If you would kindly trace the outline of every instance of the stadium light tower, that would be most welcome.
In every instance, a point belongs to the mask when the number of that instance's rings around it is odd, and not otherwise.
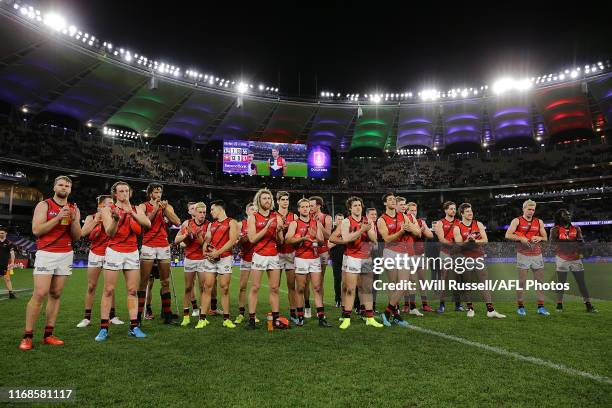
[[[56,31],[60,31],[66,28],[66,20],[60,15],[56,13],[53,12],[47,13],[44,18],[44,23],[51,28]]]
[[[240,94],[243,94],[247,92],[249,87],[248,86],[246,83],[242,82],[241,82],[237,84],[237,89]]]

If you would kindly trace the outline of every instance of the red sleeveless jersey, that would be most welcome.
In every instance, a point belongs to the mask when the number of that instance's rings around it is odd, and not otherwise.
[[[215,250],[219,249],[225,245],[229,241],[230,235],[230,223],[232,219],[228,217],[221,221],[214,221],[210,224],[210,228],[211,238],[210,244]],[[225,251],[220,254],[220,258],[223,258],[232,255],[231,246],[230,249]]]
[[[185,258],[192,260],[200,260],[204,259],[203,251],[202,250],[202,246],[197,239],[197,235],[201,234],[204,235],[207,230],[209,222],[205,220],[202,224],[198,224],[194,219],[190,219],[187,224],[186,228],[181,231],[181,234],[191,233],[192,229],[196,231],[196,235],[193,239],[187,236],[183,242],[184,242],[186,246],[184,249]]]
[[[481,239],[481,234],[476,220],[472,220],[469,226],[460,221],[458,224],[458,226],[464,243],[471,237],[475,239]],[[475,258],[484,257],[484,251],[482,247],[475,243],[471,243],[467,248],[463,246],[461,248],[461,252],[464,257]]]
[[[414,255],[413,237],[410,233],[405,233],[395,241],[385,243],[385,248],[400,253],[406,253],[410,255]],[[396,217],[391,217],[385,213],[381,216],[387,227],[389,234],[393,234],[399,231],[406,220],[407,217],[412,220],[412,216],[408,214],[408,216],[396,211]]]
[[[135,220],[131,214],[126,213],[123,209],[119,208],[120,217],[117,226],[117,230],[114,236],[108,241],[108,247],[118,252],[127,253],[138,250],[137,240],[137,236],[141,233],[142,229],[139,223]],[[136,208],[132,205],[132,211],[136,213]],[[114,204],[110,207],[113,209],[118,208]]]
[[[350,256],[356,258],[367,259],[370,255],[370,251],[369,238],[367,232],[363,232],[358,239],[352,242],[345,244],[345,255]],[[362,221],[366,218],[362,217],[360,221],[356,221],[352,215],[348,217],[350,224],[349,229],[349,233],[352,233],[361,229]]]
[[[281,254],[287,254],[292,253],[295,251],[295,247],[293,245],[284,243],[277,251]],[[287,225],[291,222],[297,219],[297,217],[294,213],[290,212],[288,212],[287,216],[283,218],[282,214],[278,213],[282,217],[285,224],[286,225]]]
[[[70,225],[73,219],[70,219],[68,225],[63,225],[61,220],[48,232],[38,237],[36,244],[38,250],[42,250],[50,252],[63,253],[72,251],[72,237],[70,233]],[[46,202],[48,207],[46,220],[48,221],[56,217],[61,210],[63,206],[59,205],[52,197],[44,201]],[[74,203],[69,202],[67,205],[74,209]]]
[[[578,229],[572,225],[568,228],[562,226],[558,226],[558,240],[560,241],[556,246],[556,255],[564,260],[573,261],[580,259],[580,253],[579,248],[577,244]]]
[[[328,240],[329,239],[325,239],[323,243],[318,247],[318,251],[319,255],[321,255],[329,251]],[[320,212],[319,211],[318,220],[320,222],[325,229],[325,220],[327,216],[327,214]]]
[[[533,217],[531,221],[527,221],[524,217],[520,216],[518,219],[519,223],[516,229],[515,234],[530,239],[535,236],[540,236],[540,223],[538,218]],[[540,243],[531,243],[528,245],[523,244],[519,242],[517,245],[517,252],[527,256],[533,256],[542,254]]]
[[[249,242],[248,238],[243,241],[240,253],[242,258],[246,262],[252,262],[253,250],[254,245]],[[246,218],[242,222],[240,235],[243,237],[247,237],[248,229],[248,223]]]
[[[151,221],[151,227],[145,231],[143,235],[142,244],[151,247],[164,247],[169,246],[167,230],[168,222],[163,215],[163,211],[160,207]],[[148,201],[144,203],[146,208],[145,212],[148,216],[153,210],[154,206]]]
[[[263,256],[273,256],[278,254],[276,235],[276,212],[272,212],[266,217],[257,211],[254,215],[255,219],[256,233],[259,233],[266,225],[269,219],[273,220],[269,228],[260,241],[254,244],[253,252]]]
[[[422,235],[421,237],[412,237],[414,242],[414,251],[415,255],[423,255],[425,251],[425,237],[424,239]],[[423,228],[424,222],[422,219],[417,219],[417,221],[419,228]]]
[[[303,259],[315,259],[319,257],[319,252],[317,251],[317,247],[314,247],[311,241],[304,241],[299,244],[295,249],[295,257]],[[312,239],[316,240],[316,235],[314,236],[310,233],[310,229],[316,231],[317,227],[317,223],[314,219],[310,219],[308,222],[304,222],[301,218],[296,219],[297,224],[296,231],[294,236],[299,238],[307,236]]]
[[[107,247],[109,242],[109,238],[105,231],[103,226],[100,221],[93,229],[90,233],[88,237],[90,241],[90,251],[96,255],[100,256],[104,256]]]
[[[445,239],[450,242],[454,242],[453,228],[461,222],[456,219],[449,221],[445,218],[438,221],[442,223],[443,233]],[[453,252],[454,246],[450,244],[446,244],[442,243],[439,251],[449,254]]]

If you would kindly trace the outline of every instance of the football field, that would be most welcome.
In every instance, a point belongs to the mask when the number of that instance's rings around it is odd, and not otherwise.
[[[501,320],[486,319],[484,303],[475,303],[476,318],[469,319],[462,312],[455,312],[448,298],[446,314],[426,313],[423,318],[409,317],[411,328],[369,328],[356,317],[347,331],[337,329],[339,312],[333,305],[333,276],[329,267],[325,284],[326,311],[333,328],[319,328],[315,319],[308,320],[304,327],[272,332],[265,330],[265,314],[268,310],[267,280],[263,278],[258,317],[262,320],[260,330],[228,329],[221,327],[222,317],[208,317],[212,324],[202,330],[194,330],[195,317],[188,328],[164,326],[159,318],[159,282],[155,283],[153,303],[155,320],[142,323],[147,339],[127,338],[127,325],[111,327],[108,342],[96,343],[94,338],[98,331],[100,287],[93,311],[92,326],[82,329],[74,327],[82,318],[86,278],[85,269],[76,269],[67,282],[55,334],[67,343],[62,347],[42,346],[41,341],[44,320],[42,315],[34,335],[34,350],[22,353],[17,347],[22,335],[28,292],[18,292],[18,300],[0,300],[0,350],[2,354],[1,387],[74,389],[79,406],[167,406],[230,407],[239,406],[292,407],[339,407],[554,406],[609,407],[612,396],[612,301],[593,300],[600,313],[587,315],[580,299],[568,296],[564,313],[555,313],[551,294],[546,299],[550,317],[536,316],[534,298],[527,298],[527,317],[517,317],[512,296],[495,303],[496,310],[509,316]],[[32,288],[31,270],[18,270],[12,278],[16,288]],[[117,292],[118,317],[127,322],[124,284],[120,281]],[[235,268],[232,281],[232,317],[237,313],[238,273]],[[181,268],[174,268],[178,300],[182,298],[183,278]],[[281,291],[282,315],[288,315],[285,285]],[[502,274],[512,274],[514,265],[493,265]],[[377,301],[379,311],[386,305],[386,294]]]
[[[307,164],[300,162],[287,162],[286,177],[307,177]],[[266,161],[255,160],[254,162],[257,167],[258,175],[263,176],[270,176],[269,163]]]

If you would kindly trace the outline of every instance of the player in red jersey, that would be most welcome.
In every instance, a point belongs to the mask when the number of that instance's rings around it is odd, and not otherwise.
[[[321,280],[324,284],[326,269],[330,258],[328,244],[329,235],[331,235],[333,223],[331,216],[328,214],[323,213],[321,209],[324,203],[322,197],[318,196],[313,196],[309,198],[310,202],[310,210],[311,216],[321,223],[323,226],[323,231],[325,242],[317,248],[320,257],[322,277]],[[309,274],[305,290],[305,318],[311,318],[311,311],[309,299],[310,299],[310,276]],[[324,297],[324,285],[322,285],[323,295]]]
[[[533,216],[537,205],[533,200],[526,200],[523,204],[523,215],[513,219],[504,237],[511,241],[517,242],[517,266],[521,290],[517,290],[517,312],[521,317],[526,315],[524,304],[524,289],[529,269],[533,270],[534,278],[541,283],[544,278],[544,263],[540,243],[547,240],[547,235],[543,221]],[[550,314],[544,306],[544,292],[541,290],[536,290],[537,302],[537,313],[544,316],[548,316]]]
[[[279,315],[279,299],[280,265],[278,254],[277,245],[282,244],[284,240],[282,217],[274,211],[274,200],[271,192],[266,188],[258,190],[254,198],[255,213],[247,219],[247,233],[250,243],[254,245],[253,249],[252,270],[251,268],[252,282],[249,297],[249,321],[246,327],[249,330],[256,329],[255,316],[258,299],[258,294],[261,283],[261,278],[264,271],[268,273],[269,300],[272,311],[273,325],[278,328],[285,328],[284,323],[278,319]]]
[[[467,203],[462,203],[459,207],[459,212],[461,217],[461,221],[453,227],[453,232],[454,240],[460,248],[460,253],[463,258],[473,260],[463,273],[468,277],[465,281],[485,283],[488,278],[488,271],[485,262],[485,254],[483,246],[488,242],[485,226],[480,222],[474,219],[473,210],[471,204]],[[506,316],[497,312],[494,308],[491,298],[491,292],[488,290],[482,290],[487,309],[487,317],[492,318],[505,318]],[[467,302],[467,317],[474,317],[475,314],[471,300],[470,292],[466,290]],[[482,261],[479,265],[477,260]],[[467,261],[464,265],[468,265]]]
[[[572,272],[584,302],[587,312],[596,313],[597,309],[592,305],[585,279],[581,250],[584,243],[582,232],[580,226],[574,226],[571,221],[571,213],[566,209],[559,209],[555,214],[554,218],[555,224],[551,230],[550,239],[555,245],[557,281],[560,283],[566,283],[568,272]],[[562,289],[557,292],[557,301],[556,312],[563,312],[563,304],[564,290]]]
[[[191,316],[194,317],[198,317],[200,312],[197,302],[197,298],[201,297],[201,291],[199,295],[200,296],[196,296],[196,288],[198,289],[200,288],[199,281],[199,275],[198,277],[198,285],[192,285],[192,289],[191,302],[192,311]],[[194,219],[196,214],[196,202],[190,201],[187,206],[189,215],[191,219]],[[184,242],[178,245],[184,249],[186,244]],[[204,203],[204,216],[206,216],[206,206]],[[207,228],[207,224],[204,230],[205,232]]]
[[[323,305],[320,257],[315,243],[320,244],[324,243],[323,231],[323,227],[320,222],[310,216],[310,200],[303,198],[298,201],[299,217],[290,222],[286,236],[286,243],[295,247],[295,268],[297,288],[297,326],[303,326],[304,322],[304,292],[306,284],[306,277],[310,275],[313,287],[315,304],[320,327],[331,327],[327,322]]]
[[[204,258],[203,249],[204,239],[209,223],[205,220],[206,212],[206,204],[202,202],[194,203],[193,214],[193,218],[183,222],[180,229],[175,238],[175,244],[184,244],[184,276],[183,319],[180,326],[187,326],[190,322],[190,302],[193,306],[194,284],[196,274],[204,273]]]
[[[105,232],[102,223],[100,209],[113,205],[113,198],[109,195],[102,195],[97,198],[98,209],[96,213],[86,217],[82,230],[82,235],[87,236],[90,242],[90,248],[88,258],[88,268],[87,272],[88,278],[88,286],[85,297],[85,307],[84,318],[77,325],[78,328],[88,327],[91,323],[92,307],[99,278],[102,270],[106,248],[108,244],[109,238]],[[113,295],[110,313],[110,323],[120,325],[124,323],[115,316],[115,298]]]
[[[223,327],[234,329],[236,325],[230,320],[230,311],[229,288],[231,280],[233,255],[232,249],[236,242],[239,234],[239,228],[237,222],[226,215],[224,200],[216,200],[211,202],[211,215],[214,221],[209,224],[205,237],[204,248],[205,258],[203,268],[204,273],[199,275],[202,282],[202,290],[200,318],[195,328],[200,330],[209,324],[205,313],[210,307],[211,293],[216,282],[216,277],[219,276],[221,295],[221,300],[223,308]]]
[[[425,241],[433,239],[433,233],[429,228],[424,220],[418,217],[418,208],[417,203],[413,202],[406,203],[406,199],[403,199],[403,205],[405,208],[405,214],[411,216],[417,223],[421,231],[421,237],[413,237],[414,241],[414,246],[415,256],[420,257],[425,255]],[[416,306],[416,293],[409,293],[405,298],[405,303],[403,311],[419,317],[423,316]],[[423,310],[429,312],[433,312],[433,309],[429,305],[426,293],[419,284],[418,286]],[[416,271],[416,277],[419,282],[424,282],[426,279],[426,269],[419,266]],[[398,197],[398,207],[400,202]]]
[[[252,266],[253,250],[253,244],[251,244],[248,238],[248,217],[254,214],[256,210],[252,202],[251,202],[246,205],[245,212],[247,217],[240,222],[240,233],[237,241],[237,245],[240,246],[240,255],[241,259],[240,268],[239,295],[238,304],[239,302],[239,313],[234,322],[236,324],[240,324],[244,321],[245,317],[247,297],[247,287]],[[257,324],[259,321],[256,316],[255,319]]]
[[[415,220],[411,220],[411,215],[405,215],[396,210],[396,198],[394,193],[390,192],[384,195],[382,200],[385,206],[385,213],[378,218],[377,223],[377,228],[381,236],[385,243],[385,247],[383,253],[383,258],[390,259],[406,258],[407,262],[409,257],[414,257],[414,237],[421,237],[421,231]],[[400,316],[399,303],[404,296],[405,290],[396,290],[394,291],[389,291],[389,301],[385,311],[381,316],[384,326],[390,326],[394,323],[402,327],[407,327],[408,323]],[[406,282],[410,280],[414,272],[407,268],[399,268],[397,264],[395,268],[387,269],[389,282],[395,283]]]
[[[298,302],[296,298],[296,291],[295,254],[295,249],[293,245],[286,242],[278,247],[281,274],[285,271],[289,305],[290,307],[290,319],[294,324],[298,324],[298,317],[296,314],[296,309]],[[297,215],[289,210],[289,193],[285,191],[279,191],[276,195],[277,202],[279,207],[277,213],[282,217],[283,221],[284,229],[283,233],[286,234],[290,223],[297,219]]]
[[[138,295],[138,320],[142,320],[146,298],[146,290],[154,260],[158,261],[161,288],[160,292],[164,324],[178,324],[172,316],[171,303],[171,296],[169,284],[171,251],[169,246],[167,229],[169,224],[177,226],[181,223],[172,206],[166,200],[162,200],[163,186],[158,183],[149,183],[146,191],[149,201],[138,205],[139,209],[146,214],[151,223],[151,227],[144,230],[141,249],[141,274]]]
[[[60,299],[67,277],[72,274],[73,251],[72,246],[73,241],[81,238],[80,212],[76,204],[68,201],[72,186],[72,180],[66,176],[58,176],[54,181],[53,189],[54,193],[53,197],[38,203],[35,208],[32,221],[32,232],[37,238],[37,250],[33,273],[34,285],[33,294],[27,306],[24,336],[19,346],[20,350],[28,350],[32,349],[33,330],[39,316],[42,303],[47,299],[45,315],[46,321],[43,343],[58,346],[65,343],[53,335],[53,330],[60,307]]]
[[[440,253],[441,267],[439,279],[446,282],[449,277],[458,278],[453,270],[454,262],[453,258],[458,253],[458,249],[454,244],[454,235],[453,228],[460,222],[455,218],[456,212],[456,204],[451,201],[445,201],[442,207],[445,213],[445,217],[433,224],[434,232],[440,244]],[[439,290],[440,302],[437,313],[445,313],[445,304],[446,290]],[[455,292],[453,295],[455,299],[455,311],[465,311],[461,305],[459,293]]]
[[[373,266],[370,255],[371,247],[370,243],[376,241],[376,235],[373,221],[367,219],[363,214],[363,202],[360,198],[352,196],[347,199],[346,206],[350,214],[342,223],[342,239],[345,243],[346,266],[342,276],[345,283],[345,292],[343,318],[340,329],[345,330],[350,326],[352,308],[358,283],[362,301],[366,308],[366,325],[382,329],[383,325],[374,319],[372,305],[372,282],[371,273]]]
[[[104,290],[101,302],[101,329],[95,339],[97,341],[105,341],[108,336],[109,317],[111,305],[119,273],[123,270],[126,283],[127,297],[127,303],[130,319],[130,328],[127,334],[132,337],[140,338],[147,337],[140,329],[137,317],[138,307],[138,300],[137,293],[140,277],[140,259],[137,238],[144,228],[150,228],[152,223],[140,207],[134,207],[130,202],[132,191],[129,185],[125,182],[120,181],[113,184],[111,191],[114,203],[111,207],[101,208],[101,217],[105,232],[110,237],[106,250],[103,268],[104,278]]]

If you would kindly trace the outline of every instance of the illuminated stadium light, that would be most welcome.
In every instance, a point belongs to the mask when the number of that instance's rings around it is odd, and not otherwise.
[[[44,24],[56,31],[60,31],[66,27],[66,20],[60,15],[56,13],[51,12],[47,14],[46,14],[44,18]]]
[[[18,1],[9,1],[7,7],[21,19],[26,19],[31,23],[38,24],[37,21],[50,29],[76,40],[82,46],[107,51],[103,55],[108,58],[119,60],[124,63],[130,64],[149,73],[151,68],[163,75],[174,77],[193,85],[194,80],[201,79],[201,75],[190,69],[188,74],[179,67],[169,65],[159,68],[156,62],[145,58],[141,59],[139,54],[125,55],[125,49],[118,53],[110,42],[102,43],[89,33],[79,31],[74,25],[70,25],[63,17],[54,11],[44,12]],[[580,76],[580,72],[590,76],[599,74],[611,68],[610,60],[584,64],[583,71],[579,68],[561,70],[556,74],[528,77],[524,83],[516,80],[512,86],[493,87],[497,94],[512,90],[527,90],[535,85],[546,86],[552,82],[574,80]],[[472,88],[453,89],[445,93],[437,92],[433,94],[426,92],[417,95],[426,101],[431,101],[448,98],[463,98],[486,97],[488,93],[488,86],[480,86],[480,92],[476,91]],[[237,92],[235,85],[238,81],[220,80],[217,76],[213,82],[205,76],[202,85],[221,88],[227,88],[232,85],[231,89]],[[403,101],[414,96],[411,92],[393,93],[383,94],[378,96],[389,102]],[[249,83],[249,87],[263,93],[278,93],[278,88],[266,87],[264,83],[256,87]],[[359,94],[347,93],[346,99],[358,103],[364,99],[373,100],[373,95],[365,95],[360,98]],[[344,93],[333,92],[326,97],[341,100]],[[0,0],[0,4],[6,4],[4,0]]]
[[[29,111],[28,107],[26,106],[28,105],[24,105],[23,107],[22,105],[21,112],[24,113],[28,113]]]
[[[242,94],[246,93],[247,92],[249,88],[248,85],[242,82],[240,82],[236,87],[239,93]]]
[[[377,104],[380,103],[381,99],[381,96],[377,94],[375,94],[371,99],[371,101]]]
[[[528,78],[517,80],[510,78],[503,78],[493,83],[493,92],[498,95],[512,90],[523,91],[530,89],[532,86],[532,82]]]
[[[425,90],[421,91],[420,95],[423,101],[431,101],[435,100],[439,98],[440,94],[437,90],[433,89],[427,89],[429,90]]]

